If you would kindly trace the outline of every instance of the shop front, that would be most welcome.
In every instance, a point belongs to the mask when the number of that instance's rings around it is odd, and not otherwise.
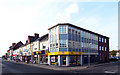
[[[79,65],[82,65],[82,52],[55,52],[47,54],[49,55],[49,63],[47,64],[52,65],[65,66]]]
[[[42,51],[37,51],[32,53],[33,57],[33,63],[34,63],[47,64],[48,62],[48,50],[40,50]]]

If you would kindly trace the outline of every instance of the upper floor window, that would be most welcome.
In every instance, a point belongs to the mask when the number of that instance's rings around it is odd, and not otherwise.
[[[70,35],[71,33],[71,29],[69,27],[68,32]]]
[[[106,37],[105,39],[105,44],[106,42]]]
[[[59,32],[60,34],[65,33],[67,33],[67,26],[59,26]]]
[[[71,48],[71,42],[68,42],[68,47]]]
[[[104,38],[102,38],[102,42],[104,42]]]
[[[107,51],[107,48],[105,46],[105,51]]]
[[[102,47],[102,50],[104,50],[104,47]]]
[[[37,50],[37,48],[34,49]]]
[[[101,46],[99,46],[99,50],[101,50]]]
[[[99,42],[101,42],[101,37],[99,37]]]
[[[60,46],[61,47],[67,47],[67,40],[59,40]]]
[[[74,30],[72,30],[72,34],[74,34]]]
[[[46,48],[46,44],[42,44],[42,49],[45,49]]]

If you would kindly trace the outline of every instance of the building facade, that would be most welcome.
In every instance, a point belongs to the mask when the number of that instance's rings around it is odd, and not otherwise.
[[[46,34],[42,36],[38,38],[38,39],[31,43],[32,55],[32,62],[34,62],[34,61],[39,64],[48,64],[48,45],[49,47],[48,42],[48,34]]]
[[[105,62],[109,61],[109,38],[105,36],[93,32],[79,27],[68,23],[63,23],[65,24],[58,24],[48,29],[49,31],[49,49],[48,60],[48,64],[50,65],[54,64],[53,65],[57,63],[59,67],[60,66],[65,66],[63,65],[67,66],[76,65],[88,64],[92,63]],[[98,40],[102,39],[101,40],[101,41]]]

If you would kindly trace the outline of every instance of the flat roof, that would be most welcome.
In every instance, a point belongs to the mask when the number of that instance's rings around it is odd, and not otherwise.
[[[49,30],[57,26],[62,25],[67,25],[81,30],[92,33],[96,35],[102,36],[108,38],[109,38],[109,37],[102,35],[98,33],[96,33],[92,31],[79,27],[69,23],[58,23],[58,24],[53,26],[48,29]]]

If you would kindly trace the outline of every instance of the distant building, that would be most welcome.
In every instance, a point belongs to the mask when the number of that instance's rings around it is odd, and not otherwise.
[[[18,57],[18,51],[16,51],[17,49],[23,45],[23,44],[20,40],[19,42],[15,44],[15,43],[12,44],[11,55],[11,60],[15,59],[14,60]],[[13,44],[14,44],[14,45],[13,46]]]

